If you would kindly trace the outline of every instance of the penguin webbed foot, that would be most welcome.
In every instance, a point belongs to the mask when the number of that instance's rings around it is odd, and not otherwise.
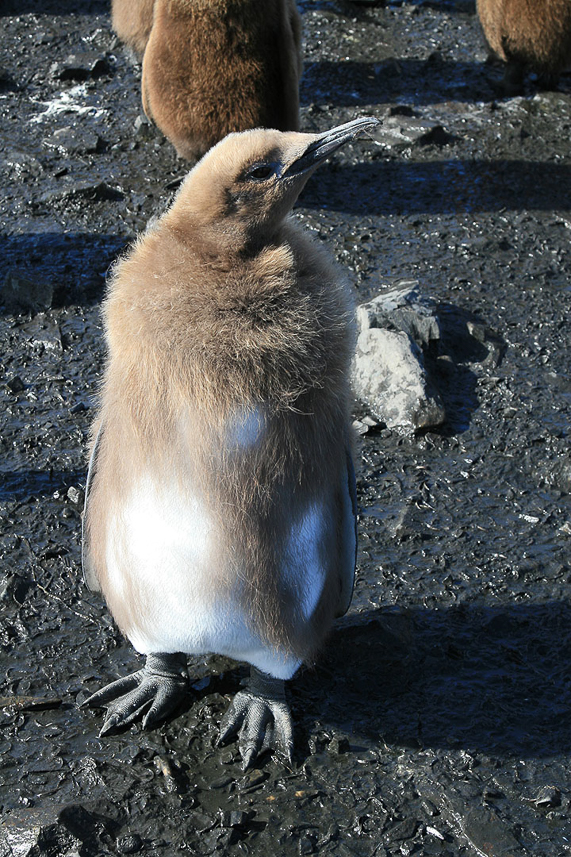
[[[139,671],[113,682],[95,693],[82,703],[80,707],[103,707],[107,709],[104,723],[98,736],[102,737],[130,724],[146,710],[142,723],[144,729],[150,729],[159,721],[165,718],[177,707],[190,685],[186,665],[186,656],[180,653],[168,654],[148,654],[144,667]]]
[[[276,679],[252,667],[245,689],[238,691],[221,721],[218,745],[238,734],[238,745],[242,761],[242,768],[245,772],[263,751],[273,748],[290,764],[292,760],[293,746],[293,727],[290,710],[285,697],[285,685],[283,680]]]

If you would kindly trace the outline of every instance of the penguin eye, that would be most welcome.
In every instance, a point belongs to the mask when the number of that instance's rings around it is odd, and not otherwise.
[[[275,172],[276,165],[272,163],[258,163],[251,167],[247,172],[245,177],[247,180],[260,181],[264,181],[271,177]]]

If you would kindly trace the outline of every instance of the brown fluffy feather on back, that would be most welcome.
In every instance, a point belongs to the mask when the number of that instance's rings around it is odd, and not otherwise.
[[[553,77],[571,66],[571,3],[567,0],[477,0],[477,9],[484,33],[491,48],[500,58],[508,62],[513,61],[528,66],[540,74]]]
[[[114,31],[122,41],[132,49],[142,59],[151,30],[153,21],[153,11],[155,0],[112,0],[112,26]]]
[[[192,160],[197,158],[228,133],[258,126],[296,131],[299,126],[299,79],[301,72],[301,25],[294,0],[266,0],[261,4],[255,0],[156,0],[154,22],[143,60],[142,98],[145,112],[171,141],[181,157]]]

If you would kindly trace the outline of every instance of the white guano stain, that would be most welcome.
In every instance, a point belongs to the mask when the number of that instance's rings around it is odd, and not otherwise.
[[[88,92],[84,84],[80,84],[62,92],[55,98],[47,102],[31,99],[32,103],[45,107],[45,110],[30,118],[29,122],[33,124],[41,123],[61,114],[72,114],[80,116],[86,115],[90,115],[96,118],[107,114],[108,111],[94,105],[90,105],[85,103],[88,98],[92,97]]]

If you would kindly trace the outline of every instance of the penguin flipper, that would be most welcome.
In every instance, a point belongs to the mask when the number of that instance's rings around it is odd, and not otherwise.
[[[293,749],[293,727],[291,715],[285,696],[285,688],[283,680],[274,678],[251,666],[250,678],[245,689],[237,693],[221,721],[218,745],[239,733],[238,744],[244,771],[248,769],[261,752],[273,747],[291,764]]]
[[[95,693],[82,703],[81,707],[105,707],[107,711],[104,723],[99,734],[101,738],[131,723],[147,709],[143,719],[143,728],[149,729],[167,716],[177,707],[188,690],[189,680],[186,665],[186,655],[179,653],[173,654],[149,654],[142,669],[130,675],[113,682]]]
[[[354,584],[357,550],[357,508],[356,477],[351,452],[347,448],[346,453],[347,468],[346,473],[347,484],[342,486],[342,513],[343,553],[346,557],[340,579],[340,594],[336,614],[337,619],[346,613],[351,603]]]
[[[96,572],[95,568],[91,560],[90,548],[86,520],[93,479],[97,466],[97,456],[100,449],[103,432],[103,424],[99,425],[89,462],[85,492],[85,496],[81,530],[82,537],[81,552],[81,557],[84,582],[89,589],[94,592],[101,592],[101,587]]]

